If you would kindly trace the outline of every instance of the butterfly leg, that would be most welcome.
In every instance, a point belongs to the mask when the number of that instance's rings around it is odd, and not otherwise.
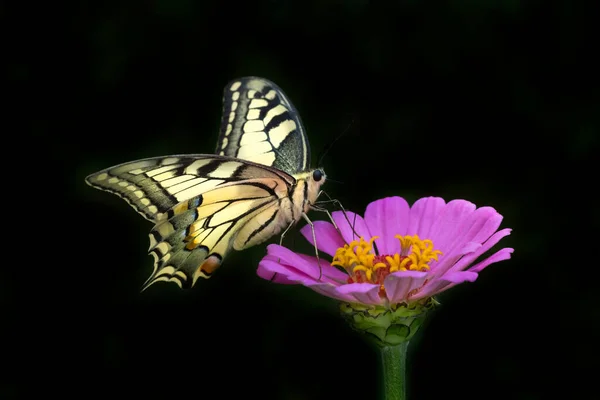
[[[291,227],[294,225],[295,221],[292,221],[280,236],[279,245],[282,246],[283,240],[285,236]],[[273,282],[277,275],[275,272],[270,280],[270,282]],[[280,262],[280,259],[278,259],[278,262]]]
[[[320,257],[319,257],[317,244],[315,232],[313,223],[310,219],[305,213],[302,214],[303,217],[311,227],[311,230],[313,242],[318,265],[319,265],[319,271],[320,271],[318,280],[321,280],[322,276],[322,269],[320,263]]]
[[[314,205],[311,206],[311,208],[317,211],[326,212],[333,224],[336,229],[341,235],[341,233],[335,222],[332,217],[329,211],[322,207],[320,207],[320,204],[325,204],[330,203],[339,206],[345,218],[352,230],[355,237],[358,238],[358,234],[354,229],[356,221],[356,213],[354,216],[352,224],[348,217],[345,209],[340,201],[336,199],[333,199],[324,191],[322,189],[317,197],[323,194],[327,196],[328,200],[319,201]]]
[[[328,193],[323,190],[320,190],[317,196],[317,200],[321,195],[321,194],[325,194],[326,197],[327,195],[328,200],[320,201],[315,203],[323,204],[328,203],[336,204],[341,208],[345,215],[345,210],[341,203],[336,199],[332,199],[328,194]],[[310,206],[314,211],[318,211],[325,212],[334,226],[339,233],[339,229],[330,212],[326,209],[315,204]]]
[[[279,245],[282,246],[282,243],[285,236],[291,227],[294,226],[295,222],[296,221],[292,221],[280,236],[280,238]]]
[[[337,225],[330,212],[326,209],[318,206],[312,205],[311,208],[311,210],[322,212],[325,212],[329,218],[335,228],[339,233],[340,231]]]

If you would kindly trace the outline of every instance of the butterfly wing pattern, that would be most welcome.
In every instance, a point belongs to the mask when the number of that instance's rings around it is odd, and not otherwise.
[[[303,125],[295,108],[281,89],[272,82],[259,78],[246,78],[230,82],[224,90],[223,103],[223,113],[220,131],[216,149],[217,154],[235,157],[256,162],[282,170],[292,175],[307,170],[310,166],[310,149]]]
[[[98,172],[87,177],[86,182],[92,187],[113,193],[127,201],[138,213],[155,224],[149,235],[150,243],[149,252],[155,259],[153,272],[142,290],[159,281],[173,281],[183,288],[193,287],[199,277],[209,278],[231,250],[242,250],[264,242],[290,225],[298,222],[316,200],[320,187],[326,181],[322,170],[307,170],[309,162],[308,143],[300,120],[292,105],[279,88],[264,78],[247,77],[233,81],[226,86],[224,94],[224,110],[216,155],[204,154],[176,155],[149,158],[121,164]]]

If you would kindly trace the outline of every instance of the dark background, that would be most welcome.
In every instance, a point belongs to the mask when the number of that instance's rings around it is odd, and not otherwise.
[[[33,193],[25,198],[11,197],[7,217],[18,216],[27,236],[14,238],[27,249],[10,268],[15,280],[3,280],[4,351],[0,398],[20,398],[31,389],[45,395],[85,398],[95,395],[171,398],[375,399],[380,394],[378,354],[347,328],[337,315],[336,303],[302,287],[278,286],[259,279],[254,272],[266,246],[231,255],[213,278],[184,293],[174,285],[158,284],[142,294],[138,290],[152,269],[152,258],[146,255],[149,224],[116,197],[85,186],[84,176],[115,164],[149,156],[214,152],[220,119],[222,89],[229,80],[246,75],[264,76],[280,85],[299,110],[311,142],[314,157],[337,136],[348,130],[322,161],[329,178],[326,191],[360,214],[369,202],[393,194],[412,201],[431,194],[448,200],[460,198],[498,209],[513,233],[496,247],[515,247],[512,259],[488,267],[475,283],[461,285],[437,298],[443,303],[409,347],[409,398],[515,399],[592,398],[599,396],[591,371],[597,371],[599,326],[594,231],[599,221],[592,156],[598,148],[599,111],[597,46],[592,29],[597,14],[579,2],[460,1],[435,3],[412,1],[261,1],[239,3],[212,1],[160,0],[148,1],[2,5],[8,101],[6,119],[26,143],[15,150],[25,155],[17,179]],[[308,249],[297,232],[286,243],[299,250]]]

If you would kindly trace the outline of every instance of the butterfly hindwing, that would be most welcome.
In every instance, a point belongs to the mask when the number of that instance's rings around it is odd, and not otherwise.
[[[253,77],[245,77],[230,82],[224,90],[223,103],[223,113],[216,153],[224,155],[252,161],[279,169],[291,175],[306,170],[310,164],[310,149],[303,125],[295,108],[281,89],[272,82],[263,78]]]
[[[169,217],[155,226],[150,233],[150,254],[154,256],[155,261],[153,273],[147,282],[146,287],[158,281],[174,281],[182,287],[192,287],[199,277],[209,278],[214,270],[218,268],[231,249],[241,250],[259,243],[281,229],[276,217],[279,210],[278,200],[282,190],[287,191],[286,186],[283,182],[266,178],[238,182],[215,188],[187,202],[179,204],[168,213]]]

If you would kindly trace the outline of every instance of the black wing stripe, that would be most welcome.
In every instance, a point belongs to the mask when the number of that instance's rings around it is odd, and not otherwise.
[[[271,225],[271,224],[276,218],[279,212],[279,208],[276,208],[272,216],[266,221],[257,229],[250,234],[247,238],[244,243],[244,247],[245,246],[250,242],[250,240],[269,226]]]
[[[262,78],[252,77],[244,77],[231,82],[226,86],[223,96],[223,112],[219,137],[216,150],[217,154],[236,157],[260,162],[293,174],[306,170],[310,163],[310,150],[301,120],[295,108],[281,89],[272,82]]]

